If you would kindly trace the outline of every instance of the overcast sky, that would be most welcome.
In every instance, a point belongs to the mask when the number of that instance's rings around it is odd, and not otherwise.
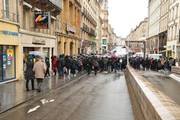
[[[126,37],[128,35],[132,28],[135,28],[139,23],[142,20],[146,17],[148,16],[148,6],[147,1],[149,0],[108,0],[109,2],[109,17],[110,23],[114,29],[116,34],[119,36]]]

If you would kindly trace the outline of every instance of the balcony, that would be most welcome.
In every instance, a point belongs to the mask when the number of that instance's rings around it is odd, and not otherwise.
[[[34,7],[41,9],[43,11],[50,11],[53,16],[57,16],[60,12],[62,7],[61,6],[61,0],[23,0],[26,2],[29,4],[30,4]]]
[[[17,23],[19,22],[19,19],[17,14],[6,10],[1,10],[0,13],[0,19],[1,19],[12,22]]]
[[[82,30],[88,33],[89,33],[89,27],[85,24],[83,22],[83,26]]]
[[[89,32],[89,35],[91,35],[95,37],[96,37],[96,33],[94,29],[91,28]]]
[[[91,23],[92,24],[96,27],[97,25],[97,23],[94,19],[88,12],[85,8],[83,8],[83,12],[82,13]]]

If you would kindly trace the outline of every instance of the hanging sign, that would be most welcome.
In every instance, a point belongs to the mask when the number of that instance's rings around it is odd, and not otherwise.
[[[35,28],[42,29],[49,29],[50,21],[50,12],[41,11],[37,11],[35,12],[34,13],[34,20]]]

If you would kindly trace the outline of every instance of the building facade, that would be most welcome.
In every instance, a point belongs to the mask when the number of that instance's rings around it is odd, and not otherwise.
[[[97,20],[96,34],[97,32],[96,39],[96,52],[97,54],[101,54],[101,45],[102,31],[102,26],[103,22],[101,16],[101,7],[99,1],[95,1],[97,2],[96,12],[97,10],[96,22]]]
[[[108,26],[108,34],[109,38],[108,43],[108,51],[111,51],[113,47],[113,36],[114,38],[113,33],[114,33],[113,29],[109,23]]]
[[[160,24],[159,22],[160,27],[159,36],[159,53],[163,54],[163,56],[166,56],[166,50],[167,40],[168,24],[168,16],[169,4],[169,0],[161,0],[160,9]]]
[[[97,34],[96,32],[98,21],[98,15],[97,10],[98,4],[97,0],[82,0],[82,16],[81,21],[82,19],[81,26],[81,52],[85,54],[96,53],[96,45],[97,47],[96,42],[97,44],[96,38]]]
[[[102,31],[101,46],[101,53],[103,54],[107,52],[108,50],[109,36],[108,28],[109,26],[109,22],[108,18],[109,14],[108,9],[108,0],[99,0],[101,7],[101,15],[103,24],[102,25]]]
[[[158,53],[159,51],[159,40],[160,24],[159,26],[160,22],[160,10],[161,0],[149,0],[148,5],[148,19],[149,17],[148,24],[148,35],[146,43],[147,43],[147,52],[150,53]]]
[[[167,53],[166,52],[167,57],[172,57],[176,59],[179,59],[180,58],[180,54],[179,43],[180,42],[179,37],[179,24],[180,26],[179,22],[180,23],[179,19],[180,21],[179,16],[180,18],[179,9],[180,11],[179,5],[180,1],[176,0],[170,0],[169,3],[169,10],[168,25],[168,38],[166,47]]]
[[[19,53],[20,49],[20,35],[18,32],[19,25],[18,8],[18,4],[19,4],[18,0],[0,0],[0,82],[5,82],[9,80],[13,80],[19,78],[21,70],[16,66],[19,66],[21,64],[19,60],[21,57]]]
[[[56,26],[59,26],[59,23],[57,22],[61,9],[61,4],[60,0],[55,1],[55,0],[40,1],[30,0],[22,0],[24,1],[20,1],[19,6],[20,29],[19,30],[21,41],[21,45],[20,52],[23,59],[20,59],[21,63],[25,63],[19,66],[22,72],[21,74],[23,77],[23,72],[26,67],[26,62],[30,54],[32,56],[35,55],[43,55],[41,56],[51,59],[52,55],[57,55],[57,38],[55,32],[56,34]],[[47,11],[49,12],[44,12]]]
[[[80,53],[80,31],[81,13],[81,1],[79,0],[62,0],[62,8],[60,24],[61,30],[60,29],[60,34],[58,36],[58,52],[59,54],[72,55],[76,55]]]
[[[147,36],[148,24],[148,18],[146,18],[142,21],[141,21],[139,25],[135,27],[137,28],[133,29],[127,37],[127,42],[130,49],[135,52],[142,52],[144,48],[143,43],[141,42],[137,42],[140,41],[146,40]],[[129,41],[131,42],[128,42]]]
[[[126,40],[127,42],[126,38],[123,38],[119,36],[117,36],[116,40],[115,44],[116,42],[116,46],[120,46],[125,47],[126,45]]]

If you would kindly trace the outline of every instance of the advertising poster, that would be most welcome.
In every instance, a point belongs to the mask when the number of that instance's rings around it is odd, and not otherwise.
[[[7,49],[7,57],[8,61],[9,61],[13,60],[14,56],[14,50],[12,49]]]

